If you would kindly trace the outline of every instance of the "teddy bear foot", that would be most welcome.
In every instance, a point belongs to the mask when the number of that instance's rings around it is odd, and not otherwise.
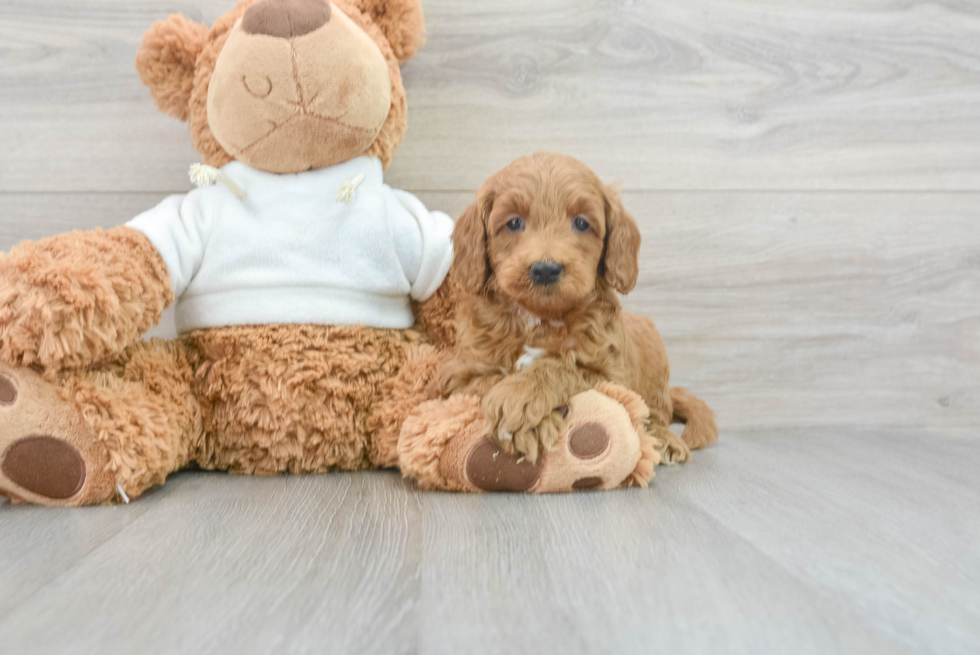
[[[108,453],[71,405],[60,398],[56,388],[32,370],[0,365],[0,494],[18,502],[55,506],[75,506],[105,502],[115,494],[114,480],[108,469]]]
[[[427,403],[405,423],[399,448],[401,466],[404,474],[417,480],[422,488],[470,492],[504,492],[557,493],[590,490],[605,490],[628,486],[646,486],[660,457],[660,446],[642,427],[649,411],[637,394],[612,384],[604,384],[572,398],[568,405],[565,430],[554,446],[533,462],[519,455],[506,453],[486,432],[479,399],[472,397],[459,397]]]

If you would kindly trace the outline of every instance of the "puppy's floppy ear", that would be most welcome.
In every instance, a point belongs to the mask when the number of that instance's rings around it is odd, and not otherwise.
[[[425,41],[424,19],[420,0],[354,0],[353,4],[372,19],[381,30],[389,42],[396,57],[402,63],[414,56]]]
[[[490,266],[488,256],[487,220],[492,206],[492,196],[479,196],[456,221],[452,235],[454,258],[452,267],[455,279],[462,291],[473,295],[481,294],[490,276]]]
[[[638,275],[638,258],[641,240],[641,235],[635,220],[623,207],[619,193],[615,188],[606,186],[604,190],[604,199],[606,219],[606,231],[603,258],[599,266],[599,275],[604,276],[609,285],[619,292],[625,294],[634,288]]]
[[[158,108],[170,115],[183,121],[188,119],[190,111],[190,99],[193,88],[197,59],[207,41],[208,31],[207,27],[178,15],[171,15],[168,19],[156,22],[146,33],[136,56],[136,65],[141,80],[148,87]]]

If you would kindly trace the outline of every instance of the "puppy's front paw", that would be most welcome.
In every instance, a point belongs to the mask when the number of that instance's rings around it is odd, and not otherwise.
[[[483,407],[492,435],[496,437],[507,452],[517,451],[532,461],[536,461],[542,449],[547,450],[553,446],[565,427],[564,417],[567,412],[566,400],[553,390],[542,389],[515,376],[501,381],[484,397]]]

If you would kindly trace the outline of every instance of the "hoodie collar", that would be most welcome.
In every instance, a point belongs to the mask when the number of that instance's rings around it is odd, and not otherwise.
[[[232,161],[219,169],[245,191],[251,200],[256,200],[270,193],[277,195],[291,191],[309,193],[311,189],[317,189],[332,197],[337,194],[338,189],[363,174],[362,186],[371,186],[383,184],[383,169],[380,159],[375,157],[361,156],[333,166],[292,174],[277,174],[261,171],[238,161]]]

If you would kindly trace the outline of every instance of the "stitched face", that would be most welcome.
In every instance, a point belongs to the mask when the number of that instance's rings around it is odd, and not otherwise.
[[[488,180],[478,194],[477,200],[458,221],[453,235],[457,278],[465,290],[480,294],[486,287],[543,318],[556,318],[585,303],[596,288],[597,280],[601,278],[625,294],[635,285],[640,236],[634,220],[623,209],[618,197],[607,188],[589,168],[571,157],[546,153],[537,154],[517,160]]]
[[[271,172],[284,173],[332,165],[363,153],[377,137],[391,105],[391,89],[387,64],[377,45],[341,11],[321,0],[268,0],[252,6],[229,34],[210,81],[207,105],[211,133],[232,157]]]

